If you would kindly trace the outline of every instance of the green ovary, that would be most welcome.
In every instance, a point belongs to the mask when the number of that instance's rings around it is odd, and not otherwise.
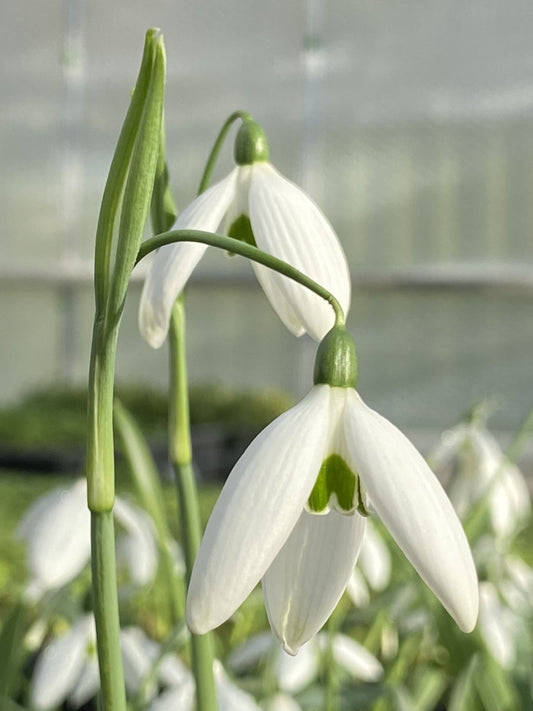
[[[324,460],[312,491],[309,497],[308,504],[310,512],[321,513],[328,509],[331,496],[335,494],[337,505],[340,511],[347,514],[352,512],[359,506],[360,495],[358,477],[350,468],[342,457],[337,454],[332,454]]]

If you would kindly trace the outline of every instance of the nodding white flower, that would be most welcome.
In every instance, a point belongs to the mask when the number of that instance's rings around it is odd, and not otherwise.
[[[30,687],[31,707],[37,711],[46,711],[62,704],[68,698],[74,708],[80,707],[96,694],[99,687],[99,678],[96,651],[96,634],[93,615],[85,615],[69,631],[49,642],[37,659]]]
[[[33,504],[25,514],[17,530],[17,535],[28,543],[28,561],[31,574],[31,580],[27,590],[29,599],[38,599],[47,591],[66,585],[84,569],[90,558],[90,513],[87,507],[87,488],[85,479],[78,479],[72,486],[53,490]],[[141,585],[150,581],[155,574],[157,566],[157,552],[152,523],[146,513],[117,497],[114,510],[115,518],[125,532],[118,540],[119,563],[123,561],[133,583]]]
[[[192,632],[203,633],[227,620],[262,579],[269,624],[287,652],[293,654],[319,630],[334,609],[350,578],[363,538],[367,509],[369,504],[380,517],[416,570],[465,632],[474,629],[478,610],[477,576],[466,537],[446,493],[420,454],[399,430],[364,403],[356,391],[355,345],[344,327],[335,327],[318,348],[314,387],[301,402],[270,424],[251,444],[231,471],[208,523],[190,581],[187,604],[187,621]]]
[[[524,620],[511,609],[502,604],[495,586],[489,582],[481,582],[480,587],[480,599],[479,630],[484,641],[492,655],[501,666],[507,669],[513,669],[516,662],[519,637],[524,628]]]
[[[100,686],[96,645],[96,633],[93,615],[85,615],[76,622],[71,629],[50,641],[44,648],[37,660],[30,687],[31,707],[37,711],[46,711],[68,701],[69,708],[80,708],[96,695]],[[194,684],[190,672],[175,655],[166,654],[158,660],[161,646],[148,638],[142,629],[137,627],[129,627],[121,630],[120,638],[127,694],[137,695],[148,679],[151,685],[144,690],[145,698],[152,699],[157,691],[157,681],[179,687],[186,693],[192,688],[191,701],[194,697]]]
[[[441,444],[433,455],[433,460],[438,468],[443,468],[451,463],[456,463],[456,470],[448,489],[450,498],[460,516],[466,516],[475,504],[483,498],[487,498],[492,527],[495,533],[503,537],[512,535],[531,515],[530,493],[526,481],[517,466],[509,461],[492,434],[474,417],[472,422],[461,424],[444,434]]]
[[[346,314],[349,308],[351,289],[349,271],[344,253],[333,228],[313,201],[301,190],[282,176],[268,161],[268,149],[263,132],[255,122],[246,120],[237,135],[235,154],[237,165],[228,176],[195,199],[178,218],[174,229],[195,229],[221,232],[255,244],[264,251],[289,263],[335,294]],[[144,338],[154,348],[160,347],[166,338],[172,306],[206,249],[205,245],[194,243],[177,243],[160,248],[154,258],[142,292],[139,314],[139,327]],[[334,323],[331,308],[325,301],[304,287],[285,277],[254,262],[253,269],[271,304],[286,327],[298,337],[306,332],[316,340],[322,339]]]
[[[228,659],[228,666],[237,673],[254,668],[265,658],[273,654],[272,669],[279,689],[284,692],[298,694],[318,677],[320,670],[320,659],[330,644],[334,661],[352,677],[365,682],[375,682],[383,676],[383,667],[374,655],[356,641],[343,634],[334,634],[330,640],[327,634],[321,633],[301,646],[297,656],[290,655],[274,643],[274,638],[267,633],[261,633],[245,642],[233,652]]]
[[[230,680],[219,661],[215,660],[213,666],[217,698],[217,708],[221,711],[262,711],[251,695],[245,692]],[[189,672],[187,677],[169,686],[149,705],[149,711],[166,711],[171,708],[180,709],[180,711],[193,711],[196,707],[194,677]]]
[[[346,591],[355,606],[366,606],[370,601],[370,594],[369,587],[374,591],[379,592],[386,588],[390,580],[391,572],[391,557],[387,546],[371,521],[368,520],[363,543],[360,553],[357,566],[352,572]]]

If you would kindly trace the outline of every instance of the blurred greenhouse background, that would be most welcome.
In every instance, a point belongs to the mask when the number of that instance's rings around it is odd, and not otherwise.
[[[456,422],[469,407],[489,395],[500,403],[492,422],[500,431],[516,431],[532,406],[533,287],[533,6],[524,0],[450,0],[432,3],[340,0],[185,2],[178,0],[66,0],[37,3],[3,0],[0,10],[1,96],[0,110],[2,250],[0,265],[0,407],[17,400],[29,391],[55,383],[82,384],[87,373],[93,310],[91,259],[99,204],[111,157],[138,68],[146,28],[157,25],[164,33],[168,57],[167,146],[172,182],[180,208],[194,197],[207,154],[223,121],[235,108],[249,110],[268,132],[273,163],[314,197],[338,231],[351,265],[354,288],[349,324],[359,348],[361,394],[377,409],[406,429],[438,431]],[[220,380],[235,386],[280,385],[296,396],[309,388],[315,344],[286,334],[243,260],[212,253],[205,258],[191,281],[188,298],[190,371],[192,382]],[[165,385],[167,351],[152,352],[137,333],[136,312],[142,273],[129,296],[119,348],[118,381]],[[230,143],[219,176],[231,165]]]

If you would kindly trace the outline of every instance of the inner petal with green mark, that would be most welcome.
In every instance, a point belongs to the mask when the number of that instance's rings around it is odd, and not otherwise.
[[[308,508],[310,512],[319,513],[326,513],[331,506],[343,513],[349,514],[359,507],[361,498],[360,493],[359,477],[350,468],[344,459],[339,454],[332,454],[323,461],[316,481],[308,500]],[[332,501],[332,495],[336,496]]]
[[[227,233],[231,237],[238,240],[253,246],[257,246],[255,240],[252,229],[250,219],[246,215],[242,214],[231,225]]]

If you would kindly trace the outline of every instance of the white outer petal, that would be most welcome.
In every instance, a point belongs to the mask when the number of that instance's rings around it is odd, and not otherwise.
[[[358,567],[356,567],[352,572],[346,588],[346,593],[355,607],[363,607],[369,604],[370,600],[370,593],[366,581]]]
[[[255,438],[232,470],[211,515],[192,573],[187,600],[187,620],[192,632],[203,633],[221,624],[236,610],[257,584],[285,542],[296,523],[313,486],[321,466],[327,441],[330,387],[317,386],[297,405],[279,417]]]
[[[363,545],[360,554],[359,561],[359,565],[362,569],[367,580],[373,590],[377,591],[381,591],[388,585],[391,575],[391,559],[389,551],[385,543],[370,520],[368,522]]]
[[[149,711],[169,711],[169,709],[179,709],[179,711],[193,711],[195,707],[195,688],[193,679],[192,678],[183,685],[178,687],[171,687],[166,690],[151,703],[149,707]]]
[[[125,683],[127,691],[132,695],[138,693],[151,669],[158,652],[158,645],[148,638],[142,629],[135,627],[124,628],[120,632],[120,640],[124,670]],[[150,696],[152,696],[154,689],[150,688]]]
[[[290,696],[284,693],[278,693],[264,702],[264,711],[302,711],[301,706]]]
[[[383,675],[384,671],[382,666],[376,657],[372,654],[362,645],[348,636],[341,634],[337,634],[333,636],[332,645],[332,653],[336,662],[355,678],[368,682],[374,682],[379,680]],[[325,649],[328,643],[327,636],[322,634],[317,637],[321,649]]]
[[[100,678],[99,674],[98,661],[96,656],[86,659],[80,678],[79,677],[74,690],[68,698],[68,704],[74,708],[79,708],[87,703],[88,701],[96,696],[100,688]]]
[[[405,554],[422,578],[433,591],[463,631],[471,631],[476,623],[479,601],[477,575],[467,539],[455,512],[441,485],[420,454],[404,435],[387,420],[366,406],[354,390],[349,390],[346,412],[346,438],[352,459],[373,506]]]
[[[150,517],[145,512],[130,504],[123,499],[116,497],[113,513],[116,519],[127,532],[118,539],[117,554],[118,561],[126,565],[132,580],[136,585],[142,586],[152,581],[157,571],[158,561],[158,555],[153,523]]]
[[[303,644],[314,636],[327,620],[336,606],[346,587],[357,558],[364,534],[365,520],[360,514],[344,515],[333,510],[325,515],[310,514],[304,511],[290,536],[263,578],[263,587],[266,607],[271,627],[288,653],[294,655]]]
[[[350,304],[351,284],[347,261],[339,241],[331,225],[315,203],[300,189],[281,175],[268,163],[256,163],[253,169],[249,200],[250,218],[254,235],[258,247],[298,268],[334,294],[347,314]],[[272,272],[267,276],[265,267],[254,265],[257,276],[274,308],[289,329],[298,336],[303,329],[319,342],[331,328],[334,322],[333,312],[329,304],[306,288],[293,281]],[[299,328],[295,328],[295,322],[299,323]]]
[[[479,628],[482,636],[491,653],[501,666],[507,669],[511,669],[515,666],[516,656],[517,633],[520,627],[516,623],[516,619],[511,611],[501,605],[495,587],[490,582],[482,582],[480,586],[480,611]]]
[[[241,674],[257,666],[263,657],[267,656],[273,648],[275,643],[274,638],[270,632],[265,631],[252,636],[231,651],[225,662],[227,667],[235,674]]]
[[[229,679],[223,668],[221,663],[215,660],[213,667],[217,691],[218,711],[262,711],[253,697],[241,689]]]
[[[57,489],[39,500],[25,515],[18,529],[18,535],[27,541],[29,546],[29,564],[36,589],[45,590],[61,586],[71,581],[88,563],[90,556],[90,516],[86,499],[86,484],[84,479],[80,479],[67,489]]]
[[[87,646],[91,636],[92,617],[87,616],[82,619],[67,633],[49,643],[38,658],[32,678],[30,694],[33,708],[38,711],[45,710],[55,707],[62,703],[76,686],[77,682],[81,675],[86,657]]]
[[[277,675],[279,688],[284,691],[291,693],[297,693],[310,684],[318,675],[320,663],[320,655],[315,639],[312,639],[302,646],[296,656],[290,655],[284,651],[281,647],[277,646]]]
[[[475,434],[474,439],[479,452],[480,462],[480,469],[484,469],[483,476],[484,494],[488,495],[492,522],[495,532],[503,536],[511,535],[529,516],[531,512],[530,493],[524,478],[518,467],[506,458],[497,441],[486,429],[479,428]]]
[[[139,329],[145,340],[154,348],[159,348],[165,340],[168,330],[171,312],[174,302],[183,289],[192,272],[207,248],[204,244],[183,242],[162,247],[155,254],[142,291],[139,308]],[[197,197],[181,214],[176,222],[174,229],[195,229],[209,231],[216,231],[230,206],[235,194],[235,181],[237,173],[236,168],[224,179]]]

